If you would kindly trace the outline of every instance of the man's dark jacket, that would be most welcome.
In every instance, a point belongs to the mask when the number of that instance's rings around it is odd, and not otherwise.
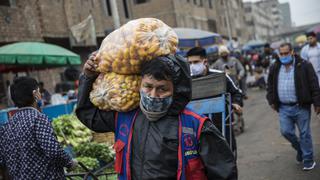
[[[188,64],[178,59],[175,63],[180,64],[180,71],[177,67],[177,77],[174,83],[174,88],[173,103],[170,108],[167,115],[156,121],[150,122],[140,109],[133,127],[131,170],[133,180],[162,180],[176,179],[178,164],[178,116],[185,107],[191,98],[191,78]],[[200,156],[204,164],[208,178],[214,180],[220,180],[224,179],[233,180],[237,179],[237,174],[236,165],[233,154],[219,131],[211,121],[206,121],[202,129],[200,138],[199,151]],[[97,132],[115,132],[115,111],[102,111],[95,107],[89,100],[89,95],[95,78],[89,78],[83,75],[80,78],[78,99],[78,103],[76,111],[77,117],[90,129]]]
[[[294,74],[296,94],[298,103],[300,106],[309,108],[312,103],[316,106],[320,106],[320,90],[317,77],[313,68],[312,64],[307,61],[302,60],[299,56],[295,55],[295,61],[294,68],[295,66]],[[281,65],[280,61],[278,59],[270,68],[268,79],[267,96],[266,96],[269,104],[274,106],[277,111],[279,108],[280,102],[278,94],[278,77]]]

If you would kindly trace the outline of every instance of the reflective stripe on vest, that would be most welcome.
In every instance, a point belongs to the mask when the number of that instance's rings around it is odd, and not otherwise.
[[[199,115],[190,110],[186,109],[179,115],[179,142],[177,178],[179,180],[183,180],[196,179],[203,180],[207,179],[205,173],[204,166],[198,152],[199,146],[199,141],[202,127],[207,118]],[[134,110],[126,113],[117,113],[116,116],[115,145],[114,146],[116,153],[115,171],[117,172],[120,180],[130,180],[131,178],[130,165],[131,153],[131,145],[133,125],[137,116],[138,110]]]

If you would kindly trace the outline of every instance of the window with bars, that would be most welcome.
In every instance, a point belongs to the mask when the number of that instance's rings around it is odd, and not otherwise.
[[[209,19],[208,22],[208,26],[209,30],[213,32],[217,32],[216,20],[212,19]]]
[[[149,2],[151,0],[134,0],[134,3],[137,4],[141,4]]]
[[[199,0],[199,6],[202,7],[203,7],[203,0]]]
[[[129,17],[129,13],[128,9],[127,0],[123,0],[123,4],[125,16],[128,20]]]
[[[111,6],[110,1],[111,0],[106,0],[107,12],[109,16],[112,16]]]
[[[212,1],[213,0],[208,0],[210,10],[211,9],[213,8]]]
[[[10,6],[10,0],[1,0],[0,2],[0,6]]]

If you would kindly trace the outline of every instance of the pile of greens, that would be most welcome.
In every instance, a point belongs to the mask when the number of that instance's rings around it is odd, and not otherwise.
[[[74,154],[79,162],[83,163],[87,168],[91,169],[95,169],[99,168],[99,161],[107,163],[113,161],[115,154],[111,146],[107,144],[94,142],[92,140],[92,134],[90,130],[79,121],[75,115],[63,115],[53,119],[52,125],[54,130],[57,136],[59,142],[66,148],[72,146],[72,154]],[[82,172],[84,171],[81,167],[77,167],[73,172]]]
[[[74,148],[74,153],[75,151],[76,156],[83,157],[94,157],[98,159],[107,163],[112,161],[114,158],[114,152],[111,150],[107,144],[92,142],[88,143],[84,143]]]
[[[92,137],[91,131],[79,121],[75,115],[63,115],[53,119],[53,120],[52,124],[58,139],[58,140],[64,147],[70,145],[74,147],[75,147],[83,143],[91,141]]]

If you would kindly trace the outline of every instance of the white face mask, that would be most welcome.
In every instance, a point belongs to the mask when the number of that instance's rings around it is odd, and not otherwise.
[[[192,76],[197,76],[203,74],[206,68],[206,67],[203,62],[198,62],[200,63],[192,64],[190,65],[191,75]]]

